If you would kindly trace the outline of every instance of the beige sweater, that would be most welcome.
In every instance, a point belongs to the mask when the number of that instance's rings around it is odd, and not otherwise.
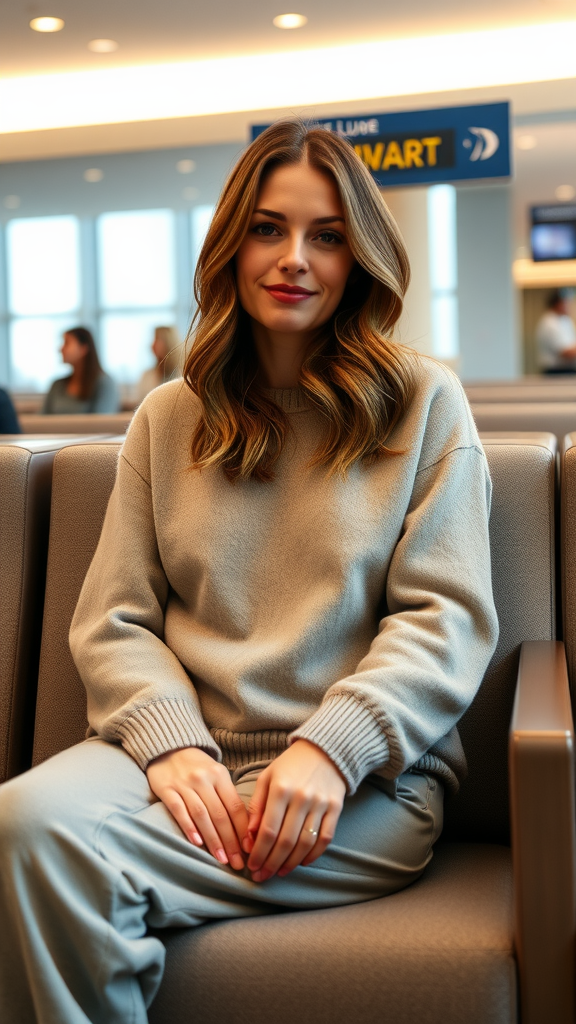
[[[455,724],[473,699],[496,644],[497,621],[492,597],[488,529],[490,486],[485,458],[459,381],[444,367],[425,357],[419,363],[416,394],[389,444],[407,452],[365,468],[356,464],[344,480],[307,465],[324,425],[298,388],[272,392],[288,414],[292,429],[273,483],[228,482],[219,470],[190,470],[190,440],[201,406],[181,380],[153,390],[138,410],[124,444],[100,542],[80,597],[69,637],[73,656],[87,689],[90,729],[111,742],[121,742],[142,768],[165,751],[198,745],[231,768],[272,758],[301,736],[321,747],[344,774],[350,794],[371,771],[393,780],[412,765],[436,773],[455,788],[466,766]]]

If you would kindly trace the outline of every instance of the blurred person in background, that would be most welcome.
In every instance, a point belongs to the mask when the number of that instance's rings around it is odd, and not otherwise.
[[[548,301],[546,311],[539,320],[536,327],[536,338],[541,372],[548,374],[576,373],[576,327],[568,312],[567,293],[558,290],[553,292]]]
[[[21,433],[21,429],[13,403],[9,395],[4,389],[0,388],[0,434],[17,434]]]
[[[182,375],[182,343],[176,327],[172,326],[160,326],[155,329],[153,342],[151,348],[156,360],[156,365],[144,372],[137,386],[136,403],[140,404],[149,392],[164,382]]]
[[[83,327],[76,327],[64,333],[61,353],[63,361],[72,367],[72,373],[53,382],[45,398],[42,410],[44,414],[114,413],[120,410],[120,398],[117,386],[111,377],[104,372],[100,364],[93,336],[89,330]]]

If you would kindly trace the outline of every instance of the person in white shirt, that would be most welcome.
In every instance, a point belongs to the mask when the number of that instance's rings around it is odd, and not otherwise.
[[[567,373],[576,373],[576,328],[574,322],[568,313],[568,305],[564,294],[560,291],[555,291],[550,297],[546,311],[539,320],[536,329],[536,338],[541,372],[548,374]]]
[[[156,359],[156,365],[144,372],[138,384],[136,399],[138,406],[150,391],[165,382],[181,375],[182,371],[182,344],[177,328],[173,326],[160,326],[155,329],[151,349]]]

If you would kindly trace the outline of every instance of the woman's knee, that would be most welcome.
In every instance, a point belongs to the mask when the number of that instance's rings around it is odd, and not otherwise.
[[[42,770],[35,768],[12,779],[0,786],[0,852],[15,848],[22,851],[26,849],[39,847],[43,836],[60,827],[69,825],[73,828],[77,812],[74,796],[67,787],[54,787],[52,779],[48,778]]]

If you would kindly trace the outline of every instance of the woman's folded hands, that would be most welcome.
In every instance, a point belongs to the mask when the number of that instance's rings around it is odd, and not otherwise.
[[[318,747],[306,740],[297,740],[261,772],[247,811],[232,781],[228,770],[199,748],[184,748],[163,754],[149,764],[146,772],[151,790],[164,804],[189,840],[198,847],[203,846],[220,862],[240,871],[247,865],[255,882],[263,882],[274,875],[285,876],[297,866],[311,864],[324,852],[333,838],[346,791],[344,778],[329,757]]]

